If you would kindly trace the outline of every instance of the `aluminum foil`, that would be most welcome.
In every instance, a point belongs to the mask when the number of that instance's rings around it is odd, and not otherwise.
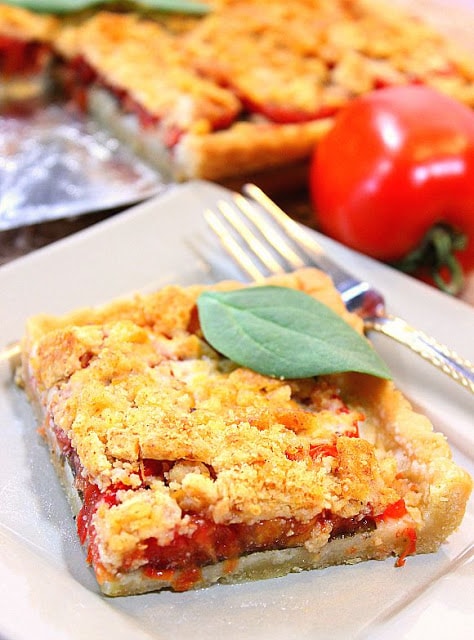
[[[129,206],[157,194],[166,187],[165,179],[93,122],[67,109],[63,105],[49,104],[25,104],[5,105],[0,112],[0,231],[41,222]]]

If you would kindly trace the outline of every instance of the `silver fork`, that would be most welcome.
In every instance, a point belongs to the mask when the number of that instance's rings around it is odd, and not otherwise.
[[[248,199],[237,193],[233,195],[233,205],[224,199],[217,204],[217,211],[208,209],[204,214],[207,222],[217,235],[222,245],[241,270],[254,281],[259,281],[270,275],[280,274],[306,266],[315,266],[326,272],[332,279],[348,310],[362,316],[366,332],[377,331],[406,346],[474,394],[474,365],[428,335],[412,327],[402,319],[386,313],[383,295],[367,282],[357,279],[328,257],[314,237],[276,205],[261,189],[251,183],[242,188]]]

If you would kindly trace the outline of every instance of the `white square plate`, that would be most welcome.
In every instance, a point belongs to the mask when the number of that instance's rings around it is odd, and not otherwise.
[[[471,500],[463,524],[437,554],[409,558],[404,568],[395,568],[392,560],[306,572],[276,579],[231,586],[220,585],[187,594],[166,592],[112,599],[100,595],[76,536],[74,521],[24,399],[12,382],[9,368],[5,362],[0,367],[0,637],[12,640],[39,638],[74,640],[124,639],[201,640],[224,638],[228,640],[338,638],[469,638],[473,621],[472,591],[474,584],[474,506]],[[213,271],[197,255],[195,248],[206,254],[212,242],[200,213],[228,191],[202,181],[172,188],[157,198],[0,268],[0,332],[4,345],[20,337],[26,317],[37,312],[61,313],[78,306],[93,305],[135,290],[149,290],[170,282],[189,284],[234,275],[220,255],[214,251]],[[322,245],[356,275],[370,280],[386,293],[390,309],[474,361],[474,309],[431,288],[316,234]],[[458,462],[474,474],[474,397],[416,356],[385,338],[377,338],[374,343],[393,371],[396,382],[432,419],[436,428],[446,433]]]

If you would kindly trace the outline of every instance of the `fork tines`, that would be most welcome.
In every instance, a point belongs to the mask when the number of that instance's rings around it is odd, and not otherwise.
[[[296,248],[291,239],[299,232],[299,226],[280,209],[255,185],[247,185],[244,191],[255,200],[250,200],[237,193],[233,195],[232,204],[224,199],[218,202],[216,211],[208,210],[204,214],[209,225],[217,235],[227,251],[233,258],[241,269],[254,280],[258,281],[270,275],[279,274],[305,266],[313,262],[308,252],[305,256],[300,248]],[[263,197],[268,200],[261,205],[260,201]],[[300,247],[302,241],[298,238]]]

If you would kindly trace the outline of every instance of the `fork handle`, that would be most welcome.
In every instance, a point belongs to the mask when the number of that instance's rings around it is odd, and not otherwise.
[[[474,365],[461,357],[453,351],[426,334],[412,327],[402,319],[388,314],[364,318],[364,329],[376,331],[392,338],[398,342],[406,346],[474,394]]]

